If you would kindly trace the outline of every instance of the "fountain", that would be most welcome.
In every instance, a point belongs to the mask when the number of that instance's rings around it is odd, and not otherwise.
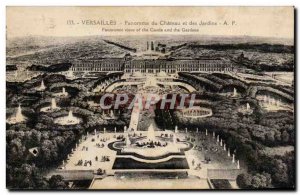
[[[250,110],[250,106],[248,102],[246,105],[246,110],[249,111]]]
[[[40,89],[43,90],[47,89],[46,88],[46,87],[43,80],[42,79]]]
[[[226,144],[224,142],[224,147],[223,148],[225,152],[226,150]]]
[[[249,103],[247,101],[246,105],[241,106],[238,108],[238,112],[242,113],[244,115],[249,115],[253,113],[253,109],[251,109],[251,107]]]
[[[240,169],[240,164],[238,159],[237,162],[237,169]]]
[[[178,133],[178,126],[176,124],[175,129],[175,133]]]
[[[131,144],[131,142],[129,138],[129,132],[126,133],[125,142],[125,143],[128,148]]]
[[[40,86],[35,89],[38,91],[43,91],[47,88],[46,87],[43,80],[42,79],[41,84]]]
[[[264,100],[262,100],[266,103],[268,100],[267,96],[265,94],[264,96]]]
[[[228,154],[227,154],[229,158],[230,156],[230,149],[228,147]]]
[[[110,110],[110,117],[113,118],[114,118],[114,114],[113,110]]]
[[[234,88],[233,93],[233,97],[236,97],[237,96],[237,92],[236,88]]]
[[[138,161],[143,162],[149,157],[153,158],[153,160],[165,161],[171,159],[175,152],[178,155],[185,155],[181,151],[181,149],[185,149],[190,150],[192,145],[185,141],[178,141],[176,132],[170,132],[167,130],[162,134],[165,134],[161,136],[156,136],[156,128],[155,124],[150,123],[148,127],[145,136],[129,136],[129,130],[125,131],[124,136],[122,143],[120,141],[116,141],[112,146],[113,149],[121,151],[122,154],[130,156],[134,156],[134,159]],[[177,127],[175,127],[175,130],[178,131]],[[168,135],[169,136],[164,136],[164,135]]]
[[[56,118],[54,121],[54,123],[62,125],[75,125],[80,123],[81,122],[80,118],[73,116],[73,112],[70,110],[67,116]]]
[[[62,94],[66,96],[67,96],[68,93],[66,91],[64,86],[62,89]]]
[[[25,120],[24,116],[23,116],[21,107],[19,104],[18,109],[16,115],[16,121],[20,122]]]
[[[10,124],[14,124],[19,123],[26,121],[26,118],[23,116],[21,106],[19,105],[15,116],[13,116],[6,121]]]
[[[51,101],[51,109],[57,109],[58,108],[56,104],[55,98],[52,98]]]
[[[68,96],[68,92],[66,91],[65,87],[63,87],[61,92],[60,92],[53,94],[54,96],[59,97],[67,97]]]
[[[235,154],[233,154],[232,157],[232,163],[235,163]]]
[[[164,137],[159,136],[155,136],[155,125],[150,124],[147,131],[146,136],[138,137],[134,136],[130,137],[128,130],[124,135],[124,141],[121,145],[118,141],[112,147],[120,150],[121,148],[121,152],[125,154],[131,154],[135,153],[139,155],[139,156],[134,155],[135,159],[141,159],[143,162],[145,159],[145,157],[155,157],[156,160],[158,160],[170,158],[171,155],[175,153],[179,155],[181,154],[180,151],[181,148],[186,148],[190,145],[182,141],[177,142],[178,140],[175,132],[169,133],[168,140]],[[169,135],[173,133],[173,136]]]
[[[46,107],[41,108],[40,111],[43,112],[47,112],[45,113],[49,112],[53,112],[59,110],[60,110],[60,106],[59,108],[56,104],[56,102],[55,98],[52,98],[51,101],[51,105]]]
[[[184,109],[181,111],[184,116],[184,117],[193,118],[203,118],[207,117],[212,116],[213,113],[211,108],[207,108],[198,106],[194,106],[193,108],[188,108]]]
[[[72,122],[76,121],[76,119],[73,115],[73,112],[70,110],[68,114],[68,117],[67,118],[68,122]]]
[[[154,128],[152,124],[150,124],[150,126],[148,128],[147,139],[153,141],[155,138],[155,133]]]
[[[208,130],[206,128],[206,137],[208,134]]]

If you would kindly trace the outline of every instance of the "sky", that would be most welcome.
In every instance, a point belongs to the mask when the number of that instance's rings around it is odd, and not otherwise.
[[[57,36],[61,37],[70,36],[109,35],[163,35],[164,33],[180,35],[182,34],[207,35],[242,36],[244,35],[294,39],[294,7],[7,7],[6,12],[6,22],[7,38],[30,36]],[[97,22],[100,21],[111,21],[113,25],[87,25],[87,21]],[[125,25],[125,21],[132,22],[140,22],[149,23],[149,25]],[[199,25],[200,21],[213,23],[218,25]],[[180,23],[180,25],[165,25],[168,22]],[[184,29],[191,29],[189,28],[197,29],[191,32],[182,31]],[[135,32],[125,32],[125,29],[130,29]],[[74,26],[67,22],[71,20],[74,22]],[[158,25],[151,25],[154,20]],[[114,32],[103,30],[105,29],[114,30]],[[190,25],[191,21],[198,25]],[[175,28],[180,30],[174,32]],[[122,31],[115,31],[117,28]],[[146,32],[141,30],[145,28]],[[163,25],[159,25],[161,21]],[[187,25],[183,24],[187,21]],[[154,33],[151,29],[155,29]],[[163,32],[159,31],[161,28]]]

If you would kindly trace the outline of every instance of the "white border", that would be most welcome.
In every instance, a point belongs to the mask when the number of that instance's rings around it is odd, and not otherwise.
[[[80,6],[294,6],[299,9],[300,7],[300,0],[278,0],[274,1],[260,0],[243,1],[233,0],[202,0],[198,1],[192,0],[129,0],[126,1],[122,0],[106,0],[104,3],[96,0],[74,0],[70,1],[66,0],[53,0],[49,1],[35,0],[0,0],[0,28],[1,26],[0,35],[0,57],[1,61],[0,76],[1,83],[0,90],[0,108],[2,108],[0,111],[0,138],[0,160],[1,158],[0,169],[1,176],[0,183],[0,190],[1,194],[11,194],[6,188],[6,178],[5,174],[6,170],[6,157],[5,153],[6,147],[5,132],[6,128],[5,115],[6,117],[5,90],[5,52],[5,27],[6,21],[5,12],[6,6]],[[141,193],[170,194],[175,192],[159,192],[155,191],[151,192],[130,191],[129,193]],[[101,191],[93,193],[109,194],[116,193],[122,193],[120,192],[108,192]],[[49,192],[46,194],[61,194],[65,192],[57,192]],[[207,194],[212,192],[201,191],[196,193]],[[299,113],[297,113],[297,120],[299,123],[300,119]],[[300,67],[297,67],[297,75],[299,76]],[[76,194],[85,194],[88,192],[76,192]],[[299,136],[300,132],[297,132],[297,141],[299,141]],[[299,84],[297,84],[297,92],[299,92]],[[299,100],[299,93],[297,93],[297,100]],[[299,20],[296,20],[298,27],[299,25]],[[298,186],[299,188],[299,178],[297,178]],[[30,194],[34,192],[21,192]],[[236,194],[241,194],[244,192],[236,192]],[[220,194],[225,192],[216,192]],[[296,170],[300,170],[298,166]],[[297,50],[297,55],[299,51]]]

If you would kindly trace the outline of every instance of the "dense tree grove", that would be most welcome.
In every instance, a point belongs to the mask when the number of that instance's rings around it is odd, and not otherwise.
[[[9,117],[15,112],[15,108],[20,102],[23,107],[23,114],[30,119],[23,123],[13,125],[7,124],[6,137],[7,171],[7,175],[6,179],[8,188],[19,189],[65,189],[69,187],[60,175],[53,176],[49,179],[45,179],[45,174],[50,170],[60,165],[62,160],[66,159],[71,150],[82,135],[89,131],[93,132],[94,129],[101,130],[104,126],[111,130],[115,127],[123,130],[123,126],[128,124],[130,117],[127,112],[121,112],[118,120],[110,120],[109,122],[102,117],[102,112],[86,104],[86,91],[97,82],[99,83],[97,79],[85,79],[82,83],[80,79],[72,82],[72,84],[63,76],[55,74],[50,75],[42,75],[22,84],[7,83],[8,92],[7,101],[7,117]],[[57,105],[63,109],[52,113],[41,113],[40,109],[51,104],[52,93],[61,92],[63,86],[70,95],[66,98],[57,98]],[[54,123],[55,118],[67,115],[70,108],[75,116],[79,116],[83,121],[80,125],[62,126]],[[36,92],[28,94],[28,92],[40,84],[42,78],[48,90],[37,96]],[[26,95],[32,97],[36,97],[33,102],[25,100]],[[34,155],[30,150],[34,148],[38,151]],[[97,94],[91,94],[91,96],[97,96]],[[38,113],[31,116],[30,113]],[[19,89],[14,89],[18,86]]]
[[[272,188],[276,187],[293,188],[295,185],[294,180],[295,176],[294,169],[294,152],[284,153],[280,156],[263,153],[265,147],[274,147],[295,146],[295,137],[294,114],[288,111],[266,112],[259,106],[257,100],[250,98],[243,98],[233,99],[214,93],[207,93],[199,94],[199,99],[212,101],[211,107],[213,111],[213,116],[205,118],[190,118],[182,117],[181,111],[175,111],[172,115],[172,119],[168,120],[179,126],[182,129],[186,127],[194,129],[198,128],[203,130],[208,129],[209,132],[214,131],[223,138],[232,151],[236,151],[237,158],[244,160],[248,167],[248,174],[243,174],[239,176],[237,180],[238,184],[241,188]],[[245,102],[249,103],[253,109],[253,114],[247,115],[239,112],[238,108],[242,106]],[[168,126],[165,121],[163,126]]]
[[[20,101],[24,107],[24,114],[31,119],[23,123],[13,125],[7,124],[6,136],[7,164],[7,187],[22,188],[65,189],[69,187],[58,174],[46,180],[45,175],[51,168],[59,166],[61,161],[65,159],[81,136],[88,131],[101,130],[105,127],[112,131],[115,126],[119,130],[128,125],[130,120],[130,110],[121,110],[114,115],[119,119],[107,119],[109,113],[91,105],[89,101],[99,102],[102,93],[90,92],[90,89],[98,85],[103,79],[78,79],[72,82],[61,75],[51,74],[53,75],[42,75],[21,84],[7,83],[7,117],[11,116]],[[195,118],[183,117],[181,110],[155,110],[155,121],[161,129],[174,129],[175,125],[182,129],[188,127],[190,131],[197,128],[203,131],[208,128],[209,133],[215,132],[224,140],[231,151],[235,151],[236,157],[244,161],[247,167],[247,172],[238,176],[237,183],[241,188],[253,189],[260,188],[291,188],[295,186],[295,153],[288,151],[281,154],[273,154],[266,152],[266,148],[274,148],[294,146],[295,140],[294,113],[289,111],[268,112],[262,109],[255,97],[256,93],[270,93],[282,97],[284,101],[291,102],[294,96],[287,89],[283,90],[280,86],[268,88],[264,86],[249,85],[230,76],[222,74],[204,75],[192,75],[186,74],[180,74],[181,80],[185,77],[199,89],[207,89],[196,92],[196,98],[202,101],[197,103],[201,107],[208,107],[212,109],[213,115],[205,118]],[[51,93],[61,91],[62,86],[66,88],[69,94],[68,98],[57,98],[57,103],[62,109],[52,113],[41,113],[40,108],[50,105]],[[54,123],[55,118],[68,115],[68,110],[72,110],[74,115],[81,118],[82,123],[69,126],[62,126]],[[37,93],[30,91],[39,84],[42,78],[49,90],[43,93]],[[236,98],[231,98],[223,94],[230,92],[236,87],[240,92],[240,96]],[[247,115],[238,110],[248,102],[253,112]],[[36,147],[37,153],[33,154],[30,150]],[[106,75],[104,79],[110,79]]]
[[[22,183],[22,186],[18,186],[21,188],[25,188],[38,187],[40,182],[44,180],[41,176],[44,172],[53,167],[56,167],[67,155],[70,151],[76,140],[75,138],[76,136],[73,131],[38,131],[34,129],[29,130],[25,131],[21,130],[8,130],[7,133],[6,140],[8,144],[7,147],[7,182],[8,186],[12,185],[12,186],[20,184],[19,180],[22,180],[22,182],[30,181],[32,183]],[[37,147],[38,153],[36,157],[28,150],[33,147]],[[40,188],[46,187],[43,184]]]

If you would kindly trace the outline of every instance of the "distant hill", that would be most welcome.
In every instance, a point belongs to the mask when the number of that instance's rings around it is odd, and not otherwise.
[[[56,37],[36,36],[32,36],[11,38],[7,39],[7,48],[23,46],[34,48],[40,48],[52,46],[56,45],[60,45],[74,43],[80,41],[91,41],[103,39],[110,40],[122,40],[125,42],[136,41],[140,41],[144,42],[148,40],[152,40],[156,41],[167,42],[173,41],[176,42],[191,42],[198,41],[204,44],[213,44],[218,43],[223,44],[252,43],[263,44],[261,43],[273,44],[294,45],[294,40],[282,38],[263,37],[249,36],[222,36],[200,35],[162,35],[164,36],[156,35],[136,35],[134,36],[97,36],[63,37]]]
[[[262,52],[277,53],[294,53],[294,46],[279,44],[269,44],[265,43],[261,44],[240,43],[238,44],[218,44],[204,45],[190,44],[189,47],[194,48],[200,48],[218,50],[240,50],[238,49],[245,50],[249,50]]]
[[[73,37],[50,37],[38,36],[20,37],[7,40],[7,63],[14,64],[21,62],[25,62],[31,65],[49,66],[49,65],[70,62],[75,59],[94,59],[116,57],[123,57],[129,52],[128,48],[134,48],[137,52],[146,50],[147,45],[147,41],[153,41],[156,46],[158,43],[166,45],[166,51],[170,53],[168,57],[181,58],[197,58],[202,56],[223,57],[230,59],[236,59],[242,53],[248,58],[253,66],[283,66],[279,68],[289,68],[293,67],[294,61],[294,49],[293,40],[265,37],[237,36],[216,36],[194,35],[169,35],[159,36],[139,35],[137,36],[95,36]],[[31,69],[43,69],[42,67],[36,66],[32,66]]]
[[[54,64],[46,67],[47,66],[37,65],[32,65],[26,68],[29,70],[32,71],[38,71],[55,72],[68,71],[69,69],[72,65],[71,63],[62,63],[58,64]]]

